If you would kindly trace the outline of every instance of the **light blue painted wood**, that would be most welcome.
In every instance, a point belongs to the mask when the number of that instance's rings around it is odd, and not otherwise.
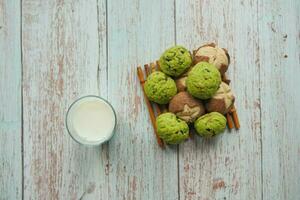
[[[300,15],[300,1],[296,0],[289,0],[285,1],[277,0],[274,1],[268,0],[266,1],[261,1],[259,5],[259,17],[260,65],[261,83],[262,135],[263,147],[262,151],[263,159],[263,193],[264,199],[300,199],[300,106],[300,92],[299,88],[300,82],[299,76],[300,72],[300,62],[299,58],[300,52],[300,23],[299,19]]]
[[[159,58],[159,55],[169,46],[174,44],[174,14],[173,1],[169,0],[167,1],[153,0],[155,1],[137,0],[127,1],[123,0],[119,1],[108,1],[108,81],[109,98],[117,112],[118,124],[115,136],[109,143],[109,160],[110,164],[109,179],[109,199],[162,199],[166,200],[171,199],[178,199],[177,154],[177,148],[171,149],[161,150],[156,142],[152,126],[150,122],[148,111],[144,102],[142,91],[137,77],[136,68],[137,65],[151,62]]]
[[[300,164],[299,107],[300,97],[298,88],[300,70],[299,55],[299,18],[300,2],[296,0],[283,1],[279,0],[189,1],[176,0],[174,9],[174,1],[137,1],[105,1],[44,1],[22,0],[22,19],[24,140],[24,199],[112,199],[280,199],[299,199],[300,175]],[[164,49],[175,43],[175,23],[176,16],[176,42],[192,49],[207,41],[217,41],[220,46],[228,48],[232,61],[228,75],[237,97],[236,104],[242,127],[239,131],[228,132],[209,142],[199,138],[179,145],[179,155],[176,147],[161,151],[156,142],[136,73],[136,65],[156,60]],[[2,99],[0,103],[0,199],[22,199],[21,104],[20,2],[0,0],[0,92]],[[85,148],[72,141],[65,130],[64,119],[67,107],[74,99],[87,94],[99,94],[112,102],[118,114],[118,125],[115,137],[107,144],[99,148]]]
[[[231,79],[231,85],[236,95],[236,106],[240,120],[241,128],[239,131],[233,130],[231,132],[227,131],[222,135],[210,140],[206,140],[196,136],[196,139],[180,145],[179,151],[180,199],[250,199],[254,200],[261,199],[262,195],[261,174],[261,143],[260,122],[259,89],[258,43],[257,30],[257,1],[252,0],[236,1],[210,1],[194,0],[188,1],[176,0],[176,20],[177,44],[181,44],[186,46],[191,49],[195,49],[206,42],[217,42],[219,46],[227,48],[231,57],[231,63],[227,74],[229,79]]]
[[[108,199],[108,175],[107,168],[108,162],[107,158],[106,147],[91,148],[81,146],[73,141],[66,131],[64,121],[68,106],[78,97],[89,94],[100,94],[105,97],[107,93],[106,64],[106,42],[105,1],[84,0],[80,1],[35,1],[23,0],[22,11],[23,44],[24,100],[24,199]]]
[[[21,46],[20,38],[21,34],[20,29],[20,1],[0,0],[0,94],[1,98],[0,103],[0,195],[0,199],[22,199],[22,164],[21,141],[22,133],[21,126],[22,122],[21,111],[21,73]]]

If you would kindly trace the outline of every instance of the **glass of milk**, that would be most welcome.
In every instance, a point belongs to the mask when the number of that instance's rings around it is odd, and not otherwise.
[[[113,108],[110,103],[101,97],[97,96],[89,95],[91,96],[85,96],[78,99],[70,105],[66,117],[66,126],[69,133],[72,138],[76,141],[81,144],[94,146],[99,145],[109,140],[113,136],[116,124],[116,114]]]

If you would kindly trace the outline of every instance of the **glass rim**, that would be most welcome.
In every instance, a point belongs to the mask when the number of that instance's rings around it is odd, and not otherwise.
[[[95,95],[86,95],[81,97],[80,97],[73,101],[69,106],[66,114],[65,119],[66,128],[68,133],[74,141],[82,145],[89,146],[98,146],[110,140],[114,134],[116,127],[117,122],[117,118],[116,113],[114,108],[109,101],[105,99],[102,97]],[[114,127],[112,131],[109,136],[104,138],[104,139],[94,142],[90,142],[82,140],[83,141],[80,141],[74,137],[70,130],[68,126],[68,119],[69,113],[71,109],[75,104],[81,100],[90,97],[92,97],[97,98],[103,101],[112,109],[114,116],[115,121],[114,122]]]

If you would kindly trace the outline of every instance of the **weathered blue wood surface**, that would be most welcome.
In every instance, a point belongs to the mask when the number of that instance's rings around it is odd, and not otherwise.
[[[1,95],[0,104],[0,199],[20,199],[22,196],[22,122],[21,111],[22,107],[21,86],[21,76],[22,72],[21,68],[21,45],[20,34],[21,32],[20,27],[21,23],[20,8],[20,1],[1,0],[0,3],[0,97]]]
[[[0,199],[161,199],[273,199],[300,199],[300,96],[299,91],[300,55],[300,0],[234,0],[219,1],[197,0],[168,0],[164,1],[130,0],[111,1],[101,0],[76,1],[66,0],[46,1],[38,0],[0,0],[0,189]],[[236,105],[242,126],[239,131],[232,130],[210,141],[206,141],[198,137],[185,143],[163,151],[157,146],[148,114],[136,75],[136,66],[156,60],[165,48],[176,43],[194,49],[203,43],[213,41],[228,49],[232,59],[228,74],[237,97]],[[66,110],[72,101],[85,94],[98,94],[111,101],[117,112],[118,122],[116,133],[112,140],[99,148],[86,148],[75,143],[66,132],[64,122]]]
[[[105,148],[90,148],[79,145],[70,138],[65,128],[64,120],[68,106],[78,97],[89,94],[100,94],[106,96],[107,81],[106,76],[106,37],[105,2],[87,1],[32,1],[24,0],[22,4],[22,35],[23,57],[23,95],[24,139],[23,143],[24,149],[24,199],[108,199],[107,178],[105,169],[108,162]]]
[[[300,101],[300,90],[298,86],[300,85],[300,26],[300,1],[295,1],[291,0],[283,1],[276,0],[274,1],[264,1],[260,2],[258,11],[259,15],[259,36],[260,46],[259,50],[260,66],[261,109],[262,145],[262,157],[263,193],[264,199],[300,199]]]

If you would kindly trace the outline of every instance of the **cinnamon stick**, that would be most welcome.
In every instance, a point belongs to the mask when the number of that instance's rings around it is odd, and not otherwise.
[[[229,130],[230,128],[231,130],[234,126],[232,119],[229,113],[226,113],[227,122]]]
[[[148,75],[149,77],[150,71],[149,66],[150,65],[146,64],[144,66],[146,77],[146,79]]]
[[[152,73],[156,71],[156,65],[152,62],[150,63],[151,71]]]
[[[232,113],[232,116],[235,128],[238,129],[240,128],[240,125],[236,109],[234,105],[233,106],[233,107],[230,112],[231,115]],[[227,78],[225,74],[224,74],[222,78],[224,82],[228,83],[229,84],[230,82],[229,78],[228,80]],[[228,128],[230,125],[229,123],[233,123],[232,122],[231,120],[228,120],[229,116],[227,117],[228,114],[226,115],[227,119],[228,123]]]
[[[139,65],[137,68],[137,72],[140,83],[142,87],[143,92],[145,101],[149,112],[151,122],[153,126],[154,130],[154,131],[158,145],[162,148],[164,148],[164,144],[160,137],[158,136],[156,122],[155,116],[150,102],[147,97],[145,93],[144,86],[145,81],[143,72],[141,67]]]
[[[238,117],[235,106],[234,105],[231,111],[233,117],[234,125],[235,123],[235,128],[238,129],[240,128],[240,125]]]

